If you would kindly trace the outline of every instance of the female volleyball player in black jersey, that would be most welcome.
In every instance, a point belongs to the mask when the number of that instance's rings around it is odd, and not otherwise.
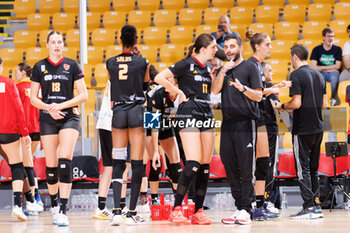
[[[177,223],[187,222],[187,220],[182,214],[181,209],[181,205],[185,195],[192,180],[196,177],[195,184],[196,188],[195,195],[195,212],[192,218],[192,224],[211,224],[211,221],[203,213],[202,208],[206,192],[209,175],[209,165],[214,145],[214,130],[212,125],[206,127],[196,123],[210,122],[214,121],[212,111],[210,107],[210,90],[212,78],[212,74],[207,62],[214,57],[217,50],[215,40],[210,34],[201,34],[197,38],[192,46],[190,46],[188,56],[167,69],[164,70],[155,77],[155,81],[166,88],[172,95],[179,94],[179,105],[175,121],[180,128],[180,135],[187,160],[186,165],[180,177],[175,198],[174,209],[170,216],[170,221]],[[172,78],[178,79],[178,88],[168,80]]]
[[[147,89],[148,79],[148,61],[144,58],[135,55],[133,52],[136,46],[137,38],[137,32],[135,27],[131,25],[126,25],[121,30],[121,40],[123,47],[123,53],[109,59],[106,64],[111,84],[111,101],[113,101],[112,135],[113,147],[112,151],[113,161],[113,168],[112,181],[115,207],[113,210],[113,217],[110,225],[118,225],[122,223],[120,203],[122,182],[122,176],[125,169],[127,156],[127,143],[129,139],[131,149],[131,165],[132,169],[131,192],[130,204],[125,223],[130,225],[139,224],[144,224],[145,220],[140,216],[138,216],[135,210],[142,180],[143,170],[143,157],[145,133],[143,127],[143,117],[145,97],[143,91]]]
[[[80,124],[79,112],[77,106],[87,100],[88,96],[86,87],[83,78],[84,76],[77,62],[62,55],[63,43],[63,38],[60,32],[53,31],[48,34],[47,41],[47,46],[50,56],[38,62],[33,66],[32,77],[31,92],[30,96],[32,105],[40,109],[39,115],[40,127],[40,134],[46,159],[46,167],[47,183],[50,195],[53,217],[53,222],[59,226],[68,226],[69,222],[66,213],[66,207],[70,193],[72,184],[72,157],[79,134]],[[38,94],[40,85],[42,92],[42,100],[38,98]],[[78,95],[74,96],[74,87],[77,89]],[[60,205],[58,208],[58,199]]]

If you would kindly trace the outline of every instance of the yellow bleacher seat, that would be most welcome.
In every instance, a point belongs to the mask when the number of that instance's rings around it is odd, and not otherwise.
[[[179,22],[181,26],[191,26],[193,27],[201,24],[202,18],[202,10],[198,9],[196,9],[184,8],[179,11]]]
[[[328,132],[324,132],[323,135],[323,136],[320,147],[320,152],[325,152],[325,142],[328,142],[329,140]]]
[[[292,150],[293,149],[292,138],[292,134],[289,132],[285,132],[283,136],[283,142],[282,140],[283,148],[284,149]]]
[[[264,6],[265,5],[275,5],[279,7],[281,10],[284,6],[284,4],[285,0],[262,0]]]
[[[284,80],[287,80],[288,68],[289,64],[289,60],[288,60],[269,59],[265,61],[270,63],[272,68],[273,78],[272,83],[278,84],[279,83]]]
[[[185,0],[165,0],[167,1],[162,1],[162,6],[163,4],[164,9],[171,10],[179,10],[184,8],[185,4]]]
[[[290,59],[290,48],[296,43],[295,41],[283,40],[273,40],[271,43],[272,47],[271,56],[272,59]]]
[[[26,62],[30,64],[32,66],[37,62],[45,58],[49,55],[48,49],[46,48],[33,47],[26,49]]]
[[[144,30],[143,35],[143,39],[146,45],[157,45],[166,43],[167,37],[167,29],[163,27],[146,27]]]
[[[349,39],[339,38],[335,38],[333,42],[334,44],[340,47],[343,47],[344,45]]]
[[[72,13],[77,14],[79,11],[79,0],[63,0],[63,9],[65,13]]]
[[[113,30],[121,28],[125,25],[126,21],[126,12],[116,11],[105,11],[103,15],[103,22],[104,28],[115,29]]]
[[[309,4],[310,1],[308,0],[289,0],[287,1],[291,4]]]
[[[22,48],[35,47],[37,43],[37,33],[32,31],[16,31],[13,38],[13,42],[16,48]]]
[[[294,22],[276,22],[274,26],[274,32],[276,39],[281,40],[297,40],[299,35],[299,27],[298,23]]]
[[[86,85],[87,88],[91,88],[91,84],[92,72],[92,67],[88,64],[84,64],[83,70],[84,76],[84,81]],[[89,95],[89,99],[91,98]]]
[[[250,41],[245,41],[247,42],[243,42],[243,50],[242,55],[244,59],[247,59],[253,55],[253,51],[250,44]]]
[[[327,101],[329,107],[329,103],[331,98],[331,87],[330,83],[326,81],[326,85],[327,97]]]
[[[101,13],[97,12],[86,12],[86,19],[87,29],[90,30],[95,29],[100,27],[101,19]],[[79,26],[79,16],[78,18],[78,28]]]
[[[112,57],[120,54],[121,52],[122,54],[122,46],[120,45],[111,45],[107,47],[106,54],[106,60],[107,60]]]
[[[212,0],[212,3],[214,7],[221,8],[225,8],[229,9],[233,7],[234,3],[234,1],[230,0]]]
[[[17,0],[15,1],[14,2],[14,11],[16,14],[15,18],[18,19],[25,19],[30,14],[35,13],[36,7],[36,0]]]
[[[155,11],[159,9],[160,5],[160,0],[142,0],[137,2],[137,7],[138,5],[139,10]]]
[[[89,90],[88,91],[88,96],[89,96],[88,100],[85,104],[85,110],[86,115],[89,115],[93,113],[96,109],[96,100],[97,102],[96,90],[92,89],[91,89]],[[91,120],[89,124],[93,124],[93,117],[90,117],[90,121]],[[90,132],[91,134],[91,131]]]
[[[278,21],[279,15],[279,7],[274,5],[269,6],[263,5],[256,7],[256,18],[257,22],[262,23],[274,23]]]
[[[314,3],[318,4],[322,3],[320,4],[325,4],[323,3],[328,4],[334,4],[334,1],[336,0],[313,0],[314,2]]]
[[[311,54],[313,48],[317,46],[321,43],[321,40],[317,40],[301,39],[303,40],[298,40],[297,43],[300,44],[304,44],[309,50],[309,58]]]
[[[204,12],[204,20],[205,24],[214,24],[212,25],[218,24],[218,23],[220,16],[225,15],[227,15],[228,12],[226,8],[206,8]]]
[[[306,12],[306,5],[291,4],[284,6],[283,16],[285,20],[285,21],[292,22],[296,22],[300,25],[304,25],[303,24],[305,20]]]
[[[151,63],[155,63],[157,59],[157,51],[158,49],[156,45],[140,45],[139,48],[142,54],[142,56],[146,58]]]
[[[40,13],[45,13],[52,14],[60,11],[61,7],[61,0],[39,0],[38,7]]]
[[[308,21],[304,23],[302,32],[303,34],[304,39],[315,39],[317,40],[322,39],[322,31],[326,26],[327,28],[327,22],[321,21]]]
[[[163,63],[174,63],[184,58],[184,45],[182,44],[164,44],[162,45],[161,45],[159,54],[160,58]]]
[[[267,33],[270,37],[271,38],[272,38],[273,30],[273,24],[271,23],[254,23],[249,26],[249,28],[255,32],[260,32]]]
[[[192,43],[193,39],[193,28],[188,26],[187,27],[181,26],[174,26],[170,28],[169,38],[172,44],[187,44]]]
[[[253,8],[248,6],[249,7],[244,7],[234,7],[230,9],[230,16],[231,24],[243,24],[250,25],[253,21]]]
[[[279,93],[278,97],[281,103],[285,103],[290,101],[291,99],[291,97],[289,97],[289,88],[281,88],[280,91],[280,95]]]
[[[240,36],[243,42],[245,41],[246,37],[246,32],[247,28],[246,25],[242,24],[231,24],[230,29],[232,32],[236,32],[239,33]]]
[[[32,31],[36,31],[38,32],[42,30],[49,29],[50,23],[50,15],[48,14],[40,14],[32,13],[34,14],[29,14],[27,18],[27,24],[28,30]]]
[[[345,20],[349,20],[350,4],[349,2],[339,2],[334,5],[334,15],[335,19],[340,20],[340,19]]]
[[[329,21],[331,17],[332,9],[332,5],[330,4],[325,4],[313,3],[315,4],[310,4],[308,7],[308,16],[310,21]]]
[[[0,75],[4,76],[5,77],[10,77],[10,73],[12,72],[13,68],[5,66],[3,66],[3,70],[1,74]]]
[[[39,42],[41,47],[46,47],[47,41],[47,37],[49,33],[50,32],[53,30],[42,30],[41,32],[40,30],[39,38]]]
[[[95,66],[95,65],[103,62],[103,48],[101,47],[88,46],[87,56],[88,60],[88,64]]]
[[[246,6],[255,8],[258,7],[260,0],[238,0],[236,1],[239,7],[240,6]]]
[[[54,29],[54,30],[61,31],[66,31],[70,29],[73,29],[75,25],[75,17],[76,17],[74,13],[55,13],[54,15],[53,13],[52,25]]]
[[[348,38],[348,34],[346,29],[349,24],[350,24],[350,20],[332,20],[334,21],[330,21],[329,26],[333,31],[334,29],[335,34],[335,38],[346,39]],[[344,45],[340,46],[343,47],[343,46]]]
[[[161,71],[171,66],[173,63],[172,63],[157,62],[153,64],[157,69],[159,71]]]
[[[156,10],[154,14],[153,21],[155,26],[158,27],[171,27],[176,25],[176,14],[177,14],[175,10]]]
[[[120,12],[118,11],[123,11],[127,12],[131,11],[135,9],[135,1],[125,0],[113,0],[113,6],[114,10]]]
[[[99,28],[98,29],[94,29],[92,32],[91,41],[94,47],[95,46],[103,46],[114,45],[116,36],[115,34],[115,30],[111,29]]]
[[[79,29],[71,29],[67,31],[66,35],[66,39],[65,39],[67,46],[72,47],[74,47],[79,48],[80,46],[80,33]]]
[[[89,0],[88,3],[88,7],[90,12],[102,12],[109,11],[111,6],[111,1],[109,0]]]
[[[213,32],[217,31],[217,26],[216,24],[212,25],[207,25],[208,24],[204,25],[200,25],[195,28],[195,37],[197,37],[201,34],[205,33],[209,34]]]
[[[63,56],[70,58],[74,60],[77,60],[77,50],[78,52],[77,48],[71,47],[64,47],[62,51]]]
[[[210,0],[187,0],[187,4],[189,8],[196,9],[194,8],[200,9],[204,9],[208,7],[209,7]]]
[[[108,79],[108,72],[106,68],[106,64],[104,63],[100,63],[102,64],[97,64],[95,68],[95,79],[97,84],[96,85],[94,88],[101,89],[105,88],[106,83]]]
[[[347,133],[345,132],[337,132],[337,141],[340,142],[346,142],[347,140]]]
[[[345,100],[346,98],[346,88],[350,83],[350,81],[343,81],[339,83],[338,90],[338,95],[341,102],[341,105],[347,106],[348,105]]]
[[[142,28],[149,27],[151,23],[151,12],[149,11],[130,11],[128,15],[128,24],[135,26],[137,28]]]

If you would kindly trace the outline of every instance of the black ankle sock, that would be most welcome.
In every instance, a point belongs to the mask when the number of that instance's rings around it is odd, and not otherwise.
[[[126,205],[126,198],[121,198],[120,201],[120,208],[123,209]]]
[[[106,197],[100,197],[99,195],[98,200],[98,207],[101,211],[102,210],[105,208],[106,204]]]
[[[68,201],[68,199],[66,198],[61,198],[60,201],[60,211],[58,212],[65,214],[66,214],[66,208]]]
[[[158,199],[158,194],[151,194],[151,199],[153,200]]]
[[[55,207],[58,206],[58,193],[57,193],[53,195],[50,195],[51,203],[51,207]]]
[[[16,205],[20,207],[21,207],[21,200],[22,192],[15,192],[13,193],[14,197],[13,195],[14,199],[14,205]]]
[[[264,203],[264,195],[258,195],[256,196],[256,200],[257,208],[258,208],[262,207]]]
[[[34,201],[31,190],[27,191],[29,192],[24,193],[25,197],[28,202],[33,203]]]
[[[147,192],[140,192],[140,196],[142,197],[143,196],[147,198]]]

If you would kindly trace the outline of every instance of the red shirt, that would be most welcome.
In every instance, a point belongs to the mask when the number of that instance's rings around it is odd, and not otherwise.
[[[27,122],[29,133],[38,133],[40,132],[39,121],[39,110],[30,103],[30,92],[31,82],[29,78],[27,78],[22,80],[16,84],[23,107],[25,114]]]
[[[19,133],[24,137],[29,135],[29,133],[24,112],[22,103],[19,96],[18,91],[15,84],[13,80],[6,77],[0,75],[0,133],[7,134],[12,134]]]

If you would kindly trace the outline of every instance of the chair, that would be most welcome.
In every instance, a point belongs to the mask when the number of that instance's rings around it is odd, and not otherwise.
[[[334,39],[333,42],[334,44],[340,47],[344,47],[342,46],[350,39],[346,39],[342,38],[338,39],[338,37]]]
[[[239,7],[241,7],[242,6],[255,8],[258,7],[260,0],[238,0],[236,1]]]
[[[207,24],[205,25],[200,25],[195,28],[195,34],[197,38],[200,34],[206,33],[209,34],[218,30],[216,24],[212,25],[207,25]]]
[[[179,10],[184,8],[185,6],[185,0],[165,0],[167,1],[162,1],[163,8],[167,10]]]
[[[309,50],[309,54],[311,54],[313,48],[317,46],[321,43],[321,40],[317,40],[301,39],[303,40],[298,40],[297,43],[300,44],[304,44]]]
[[[41,157],[39,158],[35,158],[33,161],[33,167],[39,181],[47,179],[46,178],[46,161],[45,157]]]
[[[225,15],[227,15],[228,12],[226,8],[206,8],[204,12],[204,20],[205,24],[214,24],[212,25],[218,24],[218,19],[219,21],[220,16]]]
[[[88,7],[90,12],[102,12],[109,11],[111,6],[111,1],[109,0],[89,0],[88,3]]]
[[[173,64],[171,63],[157,62],[155,63],[154,64],[158,71],[161,71],[171,66]]]
[[[201,24],[202,18],[202,10],[198,9],[194,9],[186,8],[185,9],[181,9],[179,13],[179,22],[181,26],[196,26]]]
[[[247,28],[246,25],[242,24],[231,24],[230,29],[232,32],[236,32],[239,33],[240,36],[243,42],[245,41],[246,37],[246,32]]]
[[[5,159],[2,159],[1,163],[0,164],[0,176],[4,178],[2,179],[0,180],[2,181],[11,181],[12,179],[12,175],[10,166],[8,164]]]
[[[249,28],[255,32],[260,32],[267,33],[270,37],[271,38],[272,38],[273,28],[273,24],[271,23],[253,23],[255,24],[251,24]]]
[[[224,166],[222,163],[220,155],[212,155],[211,161],[210,164],[210,169],[209,173],[211,174],[210,178],[213,179],[213,178],[215,179],[226,178],[226,174]]]
[[[277,40],[297,40],[299,35],[299,27],[298,23],[294,22],[276,22],[274,26],[274,33]]]
[[[55,13],[54,15],[53,13],[52,25],[54,29],[55,30],[62,31],[66,31],[75,27],[75,14],[73,13]]]
[[[108,60],[108,59],[121,53],[122,53],[122,46],[120,45],[111,45],[107,47],[106,54],[106,60]]]
[[[106,64],[104,63],[100,64],[97,64],[95,68],[95,78],[97,85],[93,88],[101,89],[105,88],[106,83],[108,79],[108,72],[106,68]]]
[[[99,29],[94,29],[92,32],[91,41],[94,47],[95,46],[103,46],[101,47],[108,45],[114,45],[116,37],[115,32],[113,29],[109,29],[97,28]]]
[[[160,7],[160,0],[143,0],[141,1],[137,1],[137,5],[139,9],[140,10],[145,11],[143,10],[150,11],[155,11],[159,9]]]
[[[37,33],[32,31],[16,31],[13,38],[13,42],[16,48],[22,48],[35,47],[37,43]]]
[[[296,177],[295,162],[294,156],[293,152],[287,152],[279,154],[277,170],[282,173],[284,173],[284,175],[278,177],[280,178],[284,177],[285,178],[291,178]]]
[[[304,25],[303,24],[305,20],[306,12],[306,5],[302,5],[290,4],[284,7],[283,16],[285,20],[285,21],[292,22],[296,22],[300,25]]]
[[[83,70],[84,76],[84,80],[87,88],[91,88],[92,71],[92,69],[91,65],[87,64],[84,64]]]
[[[66,36],[66,42],[67,46],[72,47],[74,47],[79,48],[80,46],[80,33],[79,29],[71,29],[67,31]]]
[[[291,99],[291,97],[289,97],[289,89],[287,88],[282,88],[281,87],[280,92],[279,96],[278,96],[281,103],[285,103],[290,101]],[[283,146],[284,150],[286,148],[292,148],[292,144],[291,143],[292,141],[290,136],[290,143],[288,140],[288,144],[285,144],[285,139],[284,141],[285,137],[283,140]],[[285,133],[284,137],[285,136],[287,135],[288,138],[288,133]],[[285,147],[286,146],[288,147]]]
[[[326,26],[327,28],[327,22],[319,21],[308,21],[304,23],[302,32],[303,34],[304,39],[322,39],[322,31]]]
[[[187,4],[189,8],[196,9],[204,9],[208,7],[209,7],[210,1],[211,0],[187,0]]]
[[[73,13],[75,14],[79,12],[79,0],[63,0],[63,9],[65,13]]]
[[[175,10],[156,10],[154,14],[153,21],[155,26],[158,27],[171,27],[176,25],[176,16],[177,14]]]
[[[162,44],[166,43],[167,37],[167,29],[162,27],[146,27],[143,33],[143,39],[146,45],[155,45]]]
[[[314,0],[314,3],[319,4],[334,4],[334,1],[336,0]]]
[[[86,19],[87,29],[90,30],[95,29],[100,27],[101,19],[101,13],[97,12],[86,12]],[[78,16],[78,18],[78,28],[79,26],[79,22],[80,20]]]
[[[332,177],[334,174],[333,161],[332,157],[327,157],[325,152],[321,153],[320,152],[319,167],[318,171],[330,177]],[[350,160],[349,155],[345,157],[337,157],[336,160],[337,164],[336,169],[336,175],[341,175],[345,172],[350,169],[349,164],[350,166]]]
[[[247,59],[253,55],[253,51],[252,49],[249,41],[245,41],[247,42],[243,42],[243,50],[242,55],[244,59]]]
[[[114,10],[120,12],[118,11],[123,11],[127,12],[131,11],[135,9],[135,1],[125,0],[113,0],[113,3],[112,3]]]
[[[144,28],[150,26],[151,22],[151,12],[149,11],[130,11],[128,17],[128,24],[130,24],[136,27],[137,28]]]
[[[30,64],[32,66],[37,62],[45,58],[49,55],[48,49],[47,48],[31,47],[26,50],[26,62]]]
[[[277,84],[284,80],[287,80],[288,68],[289,64],[289,60],[271,59],[267,60],[266,61],[270,63],[272,68],[273,78],[272,82],[276,84]]]
[[[344,20],[348,20],[349,18],[350,7],[350,3],[348,2],[339,2],[334,5],[334,15],[335,19],[340,20],[340,19]]]
[[[143,45],[139,46],[141,52],[143,57],[144,57],[149,60],[150,63],[155,63],[157,59],[157,51],[158,49],[156,45]]]
[[[30,14],[35,13],[36,7],[36,0],[17,0],[15,1],[14,2],[14,11],[16,15],[15,18],[18,19],[25,19]]]
[[[294,41],[284,40],[273,40],[271,43],[272,47],[271,56],[272,59],[290,59],[290,49],[295,43]]]
[[[3,65],[8,67],[12,67],[16,66],[20,63],[23,62],[23,51],[22,49],[14,48],[4,48],[0,49],[0,57],[1,57],[3,61]]]
[[[275,5],[279,7],[281,9],[283,9],[285,0],[261,0],[263,1],[263,5],[267,5],[267,6],[271,5]]]
[[[220,8],[225,8],[229,9],[233,7],[234,3],[234,1],[230,0],[212,0],[213,7]]]
[[[182,44],[163,44],[162,46],[161,44],[159,55],[160,58],[163,63],[174,63],[184,58],[184,45]]]
[[[61,0],[39,0],[38,7],[40,13],[45,13],[52,14],[60,11],[61,7]]]
[[[87,53],[88,60],[88,64],[95,66],[97,64],[102,63],[103,59],[103,48],[101,47],[88,46]]]
[[[289,0],[287,1],[291,4],[309,4],[310,1],[308,0]]]
[[[262,23],[274,23],[278,21],[279,15],[279,7],[275,5],[267,6],[263,5],[256,7],[256,18],[257,22]]]
[[[193,28],[191,27],[178,26],[174,26],[170,28],[169,38],[172,44],[187,44],[192,43],[193,39]]]
[[[332,5],[330,4],[325,4],[313,3],[315,4],[310,4],[308,7],[308,16],[310,21],[329,21],[331,17],[332,9]]]
[[[230,19],[232,24],[243,24],[250,25],[253,21],[253,8],[251,7],[234,7],[230,9]]]
[[[346,88],[350,83],[350,81],[343,81],[339,83],[338,90],[339,99],[340,99],[342,107],[343,106],[347,106],[348,104],[346,102]],[[330,94],[331,93],[327,94],[330,95]]]
[[[330,21],[329,27],[334,30],[335,34],[335,37],[338,38],[344,39],[348,38],[348,34],[346,29],[350,22],[349,20],[345,21],[346,20],[332,20],[334,21]],[[340,46],[343,47],[343,45]]]
[[[78,49],[74,47],[64,47],[62,51],[63,56],[70,58],[74,60],[77,60],[77,53]]]
[[[5,66],[3,66],[3,70],[1,75],[6,77],[10,77],[10,73],[14,74],[12,73],[14,73],[13,68]]]
[[[125,25],[126,21],[126,12],[116,11],[105,11],[103,15],[103,22],[104,28],[113,29],[113,30],[121,28]]]
[[[49,29],[50,23],[50,15],[48,14],[40,14],[32,13],[34,14],[29,14],[27,18],[27,24],[28,30],[32,31],[36,31],[38,32],[42,30]]]

